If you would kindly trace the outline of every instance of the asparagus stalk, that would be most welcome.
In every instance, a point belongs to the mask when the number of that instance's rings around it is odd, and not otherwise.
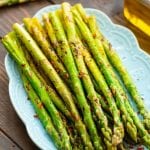
[[[51,98],[51,99],[54,104],[67,118],[71,120],[72,118],[71,119],[71,114],[64,104],[63,102],[54,89],[50,83],[45,80],[46,77],[45,76],[43,77],[37,69],[37,68],[34,63],[31,57],[28,52],[24,49],[25,56],[31,68],[40,80],[44,85],[46,88],[48,93]]]
[[[125,147],[124,143],[120,143],[122,144],[118,145],[118,150],[129,150]]]
[[[84,9],[80,3],[77,4],[73,7],[76,8],[80,14],[85,23],[87,23],[88,25],[89,19],[88,21],[89,17],[86,13]],[[101,42],[99,42],[99,39],[95,38],[95,43],[98,45],[99,49],[100,52],[103,58],[107,58],[107,57],[103,48],[103,46]],[[97,33],[94,33],[96,34],[92,36],[96,36]],[[92,27],[92,24],[91,25]]]
[[[129,120],[131,126],[129,127],[129,123],[127,124],[128,126],[127,130],[130,135],[133,139],[136,138],[136,134],[135,130],[137,128],[139,132],[140,137],[141,137],[144,142],[145,145],[149,146],[150,139],[149,136],[148,132],[146,131],[144,127],[141,123],[137,115],[134,111],[129,103],[128,99],[116,76],[111,67],[107,59],[103,59],[102,60],[101,55],[98,51],[98,45],[92,45],[92,41],[91,44],[91,46],[93,46],[91,51],[93,54],[97,63],[101,69],[106,79],[108,84],[109,84],[115,98],[119,100],[120,99],[123,106],[123,104],[125,105],[124,112],[126,108],[129,114],[130,114],[130,116],[128,115],[128,119],[131,116],[134,122],[134,124],[133,125],[132,120]],[[87,28],[87,34],[88,32],[89,36],[92,36],[89,31],[86,25],[83,22],[82,26],[84,26],[86,30]],[[78,18],[78,24],[82,22],[82,19],[79,19],[79,16]],[[91,27],[91,32],[94,23],[94,21]],[[94,43],[94,38],[91,37],[91,39]],[[121,106],[122,105],[118,105],[122,110],[123,112],[123,108],[119,106]],[[127,112],[123,118],[125,121],[125,117],[124,119],[125,116],[126,118]],[[132,127],[134,127],[133,129],[132,131]],[[130,133],[131,131],[132,133],[132,134]],[[95,55],[97,54],[98,56]],[[136,124],[136,128],[135,127]],[[80,26],[81,28],[81,25]],[[83,28],[82,29],[83,31]],[[85,34],[85,31],[84,32]]]
[[[88,129],[91,136],[92,136],[92,140],[95,148],[98,149],[102,148],[101,147],[100,140],[97,133],[96,127],[92,118],[91,112],[89,106],[85,97],[81,83],[78,77],[78,72],[76,68],[72,54],[66,38],[62,25],[56,13],[57,12],[54,12],[50,13],[50,20],[53,26],[56,36],[57,39],[61,48],[61,52],[62,60],[69,74],[72,84],[75,95],[77,99],[77,103],[78,103],[81,109],[84,119],[84,121]]]
[[[91,72],[90,73],[90,69],[88,69],[88,71],[88,73],[91,79],[95,89],[97,91],[97,95],[99,99],[100,103],[101,104],[103,109],[109,113],[110,113],[110,111],[107,104],[106,105],[106,101],[100,94],[102,93],[99,87],[96,82],[96,81],[93,76]],[[87,66],[86,62],[87,63],[85,60],[87,60],[91,58],[88,56],[91,56],[87,53],[86,55],[86,51],[88,50],[85,50],[89,48],[88,47],[84,40],[83,39],[83,38],[80,32],[78,27],[76,25],[75,27],[76,31],[79,38],[82,42],[83,48],[83,53],[85,53],[85,55],[83,54],[82,53],[83,57],[86,57],[86,59],[84,59],[85,63]],[[74,8],[76,6],[75,4]],[[87,67],[88,68],[88,65]]]
[[[80,78],[82,79],[85,89],[87,93],[87,96],[93,106],[95,114],[97,118],[98,123],[104,136],[104,140],[107,146],[107,149],[113,149],[112,142],[112,134],[111,130],[108,125],[108,121],[103,111],[99,102],[99,99],[96,92],[95,91],[93,84],[88,74],[88,72],[83,59],[82,52],[83,50],[83,46],[76,33],[76,31],[73,18],[71,11],[70,5],[67,3],[63,3],[62,5],[62,9],[64,21],[64,24],[68,38],[68,42],[69,44],[75,60],[76,65],[78,69]]]
[[[91,27],[93,25],[93,23],[91,23]],[[85,17],[83,19],[87,19]],[[96,73],[93,73],[95,75]],[[95,36],[96,34],[94,34]],[[83,13],[82,13],[83,16]],[[94,32],[97,33],[97,32]],[[81,38],[83,38],[81,37]],[[91,68],[93,68],[91,67]],[[87,18],[88,18],[88,17]],[[81,36],[81,35],[80,35]],[[90,62],[90,61],[89,61]],[[98,76],[97,77],[98,77]]]
[[[79,38],[82,42],[83,48],[82,54],[84,58],[85,63],[88,69],[88,73],[91,79],[95,89],[97,91],[97,95],[99,98],[100,104],[101,102],[102,107],[106,112],[110,113],[109,107],[107,103],[106,105],[107,101],[103,98],[105,97],[101,96],[102,92],[100,86],[97,85],[97,82],[100,82],[98,81],[96,81],[94,76],[93,76],[91,71],[89,70],[91,70],[93,65],[97,67],[98,66],[94,65],[95,61],[94,62],[89,52],[87,51],[88,47],[88,46],[83,38],[79,29],[77,26],[75,26],[77,34]],[[102,76],[100,75],[99,75],[96,77],[97,79],[98,80],[98,76]],[[80,4],[78,4],[77,4],[74,6],[72,7],[77,7],[75,6]],[[96,75],[98,73],[92,73]],[[90,61],[91,59],[91,63],[90,63],[88,63]],[[90,65],[90,64],[91,64],[91,68]]]
[[[115,103],[115,100],[113,99],[111,91],[110,91],[108,86],[107,85],[103,76],[99,70],[99,69],[96,64],[91,55],[86,48],[87,48],[87,47],[82,51],[83,57],[84,55],[84,60],[89,70],[93,76],[96,82],[99,89],[98,90],[98,91],[102,91],[102,92],[106,99],[108,103],[109,109],[113,117],[114,121],[114,127],[113,132],[115,133],[113,133],[114,135],[112,139],[113,139],[113,141],[114,145],[115,145],[119,144],[122,140],[122,139],[124,136],[124,132],[123,125],[120,118],[119,112]],[[78,33],[79,37],[80,35],[80,38],[81,40],[81,36],[79,30]],[[77,27],[76,29],[78,30]]]
[[[55,69],[59,74],[62,78],[63,80],[69,84],[70,84],[68,76],[68,74],[65,68],[61,62],[61,61],[51,46],[50,43],[47,38],[48,38],[47,35],[44,30],[42,26],[37,18],[27,18],[23,19],[25,26],[30,34],[32,35],[38,44],[41,48],[43,52],[51,63]]]
[[[84,35],[83,35],[87,42],[90,48],[90,50],[104,76],[106,80],[106,81],[110,88],[116,100],[118,108],[120,108],[120,110],[122,113],[122,117],[125,125],[128,132],[131,136],[133,139],[133,140],[137,141],[137,131],[136,126],[135,126],[133,121],[127,110],[127,109],[130,110],[124,106],[127,106],[126,102],[124,102],[124,95],[120,94],[120,91],[118,87],[120,86],[118,80],[116,80],[115,75],[109,63],[106,58],[103,57],[99,51],[99,46],[92,36],[92,35],[89,30],[85,23],[79,18],[80,16],[77,18],[77,13],[76,18],[77,22],[79,27],[81,31]],[[76,10],[75,14],[76,12],[78,13]],[[85,31],[86,29],[86,33]],[[84,34],[85,33],[87,34]]]
[[[57,50],[57,52],[59,56],[60,58],[61,56],[60,52],[59,54],[60,50],[60,46],[58,44],[55,33],[54,32],[51,22],[50,23],[48,14],[44,14],[43,17],[44,26],[48,34],[52,44],[55,50],[56,48]],[[100,95],[99,94],[99,99],[101,104],[104,109],[108,111],[108,107],[107,106]]]
[[[128,103],[126,102],[124,102],[124,98],[121,93],[121,95],[119,95],[119,91],[118,94],[116,92],[116,100],[118,103],[118,107],[120,107],[122,112],[122,114],[126,115],[124,117],[123,115],[123,120],[125,125],[127,129],[127,131],[134,141],[137,141],[137,130],[132,119],[130,115],[131,114],[127,112],[129,111],[128,107],[130,107]],[[95,38],[97,37],[96,34],[98,32],[94,32],[96,28],[95,27],[96,23],[95,25],[96,21],[94,17],[94,21],[93,19],[94,22],[89,23],[89,27],[93,36],[95,39],[95,41],[98,46],[98,48],[102,48],[100,46],[102,45],[99,39]],[[104,58],[104,54],[103,57],[105,60],[106,58],[106,62],[107,62],[107,58],[106,57]],[[115,76],[113,72],[112,73],[109,71],[111,74]],[[125,98],[127,97],[124,94]],[[120,86],[119,84],[116,85]],[[119,101],[122,100],[122,102]],[[125,105],[122,104],[124,103]],[[131,129],[134,128],[133,130]],[[90,16],[89,18],[91,18]],[[107,64],[109,64],[108,62]],[[111,67],[110,68],[111,70]],[[117,88],[116,89],[117,91]],[[124,118],[125,117],[127,118]]]
[[[38,65],[39,65],[51,81],[55,87],[58,93],[60,94],[66,105],[71,114],[75,124],[75,126],[80,134],[84,143],[86,148],[93,149],[90,139],[84,124],[83,123],[76,107],[74,103],[73,98],[71,93],[65,84],[61,79],[50,63],[41,51],[35,42],[25,29],[23,27],[16,23],[13,27],[15,31],[20,39],[24,44],[29,52],[35,60]]]
[[[139,112],[144,118],[144,123],[146,128],[149,129],[150,129],[150,112],[145,108],[144,103],[144,102],[137,89],[131,77],[126,69],[123,64],[120,58],[116,52],[112,47],[110,43],[108,41],[102,34],[98,29],[98,27],[97,26],[96,31],[98,35],[98,40],[101,41],[102,41],[103,46],[107,56],[114,68],[116,68],[116,69],[120,75],[124,84],[132,97],[136,104],[138,108]],[[93,18],[90,22],[90,19],[89,22],[93,23]]]
[[[88,73],[91,79],[95,89],[98,93],[100,93],[99,88],[93,76],[88,69]]]
[[[114,121],[114,128],[113,133],[114,131],[113,135],[114,135],[112,139],[113,139],[114,146],[115,145],[116,145],[120,143],[121,142],[124,135],[124,131],[122,121],[121,123],[119,112],[115,103],[115,100],[113,98],[111,91],[110,91],[108,86],[107,85],[103,76],[99,70],[99,69],[96,64],[92,58],[92,57],[89,52],[85,49],[84,49],[83,53],[85,62],[87,66],[91,72],[96,81],[99,88],[99,91],[102,91],[103,95],[104,95],[108,103],[109,109],[113,117]]]
[[[83,150],[84,148],[84,146],[82,142],[81,138],[78,133],[75,127],[74,123],[68,120],[67,119],[62,113],[61,115],[62,119],[69,135],[70,136],[70,140],[73,148],[73,150]]]
[[[45,87],[45,86],[42,85],[42,83],[31,69],[28,63],[27,62],[20,44],[14,32],[12,32],[10,33],[4,37],[2,41],[4,45],[7,49],[8,51],[13,57],[17,63],[21,68],[23,72],[26,76],[32,86],[38,95],[42,102],[49,112],[52,119],[54,125],[60,135],[62,141],[62,145],[64,149],[71,150],[72,148],[70,142],[70,140],[65,127],[64,126],[58,111],[57,110],[53,104],[49,96]]]
[[[60,51],[56,49],[60,49],[59,45],[57,41],[56,36],[51,23],[49,19],[49,14],[44,14],[43,16],[43,20],[45,29],[48,34],[48,36],[52,44],[53,48],[57,50],[57,53]],[[60,54],[57,55],[60,57]]]
[[[52,44],[55,49],[57,49],[57,52],[60,54],[58,54],[60,58],[61,56],[62,55],[58,52],[60,52],[59,48],[60,50],[60,46],[59,46],[54,32],[51,22],[50,23],[48,14],[44,14],[43,17],[44,26],[48,34]],[[98,96],[101,104],[104,109],[108,111],[108,107],[107,106],[100,95]]]
[[[45,27],[46,30],[49,36],[50,42],[51,40],[52,45],[57,52],[57,54],[62,61],[61,47],[60,47],[56,37],[55,32],[53,28],[52,23],[51,23],[49,18],[49,14],[44,14],[43,16],[43,20]]]
[[[136,126],[139,131],[143,133],[141,134],[140,132],[140,136],[144,139],[143,140],[147,146],[148,144],[149,146],[150,139],[149,141],[150,136],[149,136],[147,131],[145,130],[144,126],[142,126],[142,125],[137,115],[134,111],[129,103],[129,101],[125,94],[125,93],[123,89],[119,84],[119,82],[116,82],[118,87],[118,89],[123,97],[124,99],[125,104],[126,108],[133,119]],[[97,27],[96,25],[96,21],[93,22],[92,20],[94,20],[96,19],[92,17],[91,21],[91,23],[90,22],[89,27],[91,27],[91,29],[91,31],[94,33],[95,30],[98,34],[98,28],[95,27]],[[92,24],[92,26],[90,26],[90,24]],[[142,127],[141,129],[141,125]],[[146,135],[148,136],[145,136]]]
[[[56,37],[56,36],[53,29],[52,25],[49,19],[49,15],[48,14],[44,14],[43,16],[43,20],[45,29],[48,34],[48,36],[50,40],[50,42],[51,42],[54,49],[55,51],[56,49],[57,55],[60,57],[58,58],[62,58],[61,54],[60,51],[61,53],[61,48],[58,43]],[[71,92],[73,88],[71,83],[70,82],[69,74],[68,73],[63,76],[65,77],[64,82],[65,80],[67,84],[71,90]],[[67,72],[64,66],[64,71],[62,69],[62,73],[63,72]]]
[[[44,14],[43,17],[44,26],[47,32],[52,44],[55,50],[56,48],[59,56],[60,58],[61,56],[60,52],[59,54],[60,50],[60,46],[58,44],[55,33],[54,32],[51,22],[50,23],[48,14]],[[103,108],[104,106],[105,110],[109,111],[108,110],[108,107],[106,105],[103,101],[100,95],[99,94],[99,99],[102,106]]]
[[[38,117],[43,125],[45,129],[50,136],[53,140],[56,146],[56,147],[60,149],[62,145],[60,138],[58,133],[54,127],[54,126],[51,119],[43,106],[41,101],[33,89],[31,85],[27,79],[24,74],[20,75],[22,76],[22,80],[23,80],[24,87],[30,100],[31,101],[36,113],[37,113]]]
[[[14,4],[26,2],[31,1],[35,1],[33,0],[1,0],[0,3],[0,7],[4,6],[8,5],[6,6],[14,5]]]

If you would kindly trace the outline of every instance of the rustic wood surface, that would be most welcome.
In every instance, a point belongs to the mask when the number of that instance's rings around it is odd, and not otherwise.
[[[5,71],[4,64],[4,58],[6,54],[6,52],[1,43],[0,44],[0,149],[11,150],[16,150],[20,149],[31,150],[37,149],[37,147],[35,146],[27,135],[25,127],[21,121],[18,117],[12,106],[10,102],[8,91],[8,78]],[[36,11],[45,6],[54,4],[58,4],[64,1],[62,0],[51,0],[51,2],[49,2],[45,0],[41,0],[33,2],[9,7],[6,7],[0,8],[0,38],[2,37],[11,30],[11,27],[14,22],[22,23],[22,18],[27,17],[34,15]],[[76,1],[78,0],[65,0],[72,4],[74,3],[81,2],[84,6],[85,7],[90,7],[99,9],[103,11],[111,18],[113,22],[126,26],[132,30],[135,34],[138,39],[141,48],[150,53],[150,38],[145,35],[140,31],[138,30],[125,20],[122,11],[118,10],[118,11],[114,9],[114,5],[112,0],[94,0],[90,1],[84,0]]]

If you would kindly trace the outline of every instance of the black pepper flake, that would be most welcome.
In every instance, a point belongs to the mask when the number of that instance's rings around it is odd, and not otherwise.
[[[38,115],[36,114],[32,117],[37,118],[38,118]]]

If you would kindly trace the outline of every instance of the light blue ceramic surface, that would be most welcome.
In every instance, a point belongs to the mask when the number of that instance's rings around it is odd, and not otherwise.
[[[95,15],[102,31],[103,33],[106,37],[112,44],[120,56],[124,64],[133,78],[134,81],[140,93],[144,99],[144,102],[147,108],[150,110],[150,59],[149,55],[148,55],[139,48],[137,41],[133,33],[126,28],[119,25],[113,24],[109,18],[102,12],[98,10],[87,8],[87,13]],[[33,142],[40,148],[44,150],[56,150],[56,149],[48,135],[46,133],[41,124],[39,120],[34,117],[35,113],[31,104],[29,100],[27,100],[27,96],[24,89],[14,60],[8,55],[6,55],[5,60],[5,65],[7,73],[9,77],[9,92],[12,104],[17,113],[25,125],[28,133]],[[41,19],[42,14],[48,12],[53,11],[60,7],[59,5],[54,5],[52,6],[48,6],[38,11],[38,12],[34,15],[40,19]]]

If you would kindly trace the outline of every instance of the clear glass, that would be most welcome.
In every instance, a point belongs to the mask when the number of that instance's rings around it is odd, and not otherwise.
[[[150,36],[150,0],[124,0],[124,15],[127,19],[130,22],[141,30],[146,34],[149,36]]]

